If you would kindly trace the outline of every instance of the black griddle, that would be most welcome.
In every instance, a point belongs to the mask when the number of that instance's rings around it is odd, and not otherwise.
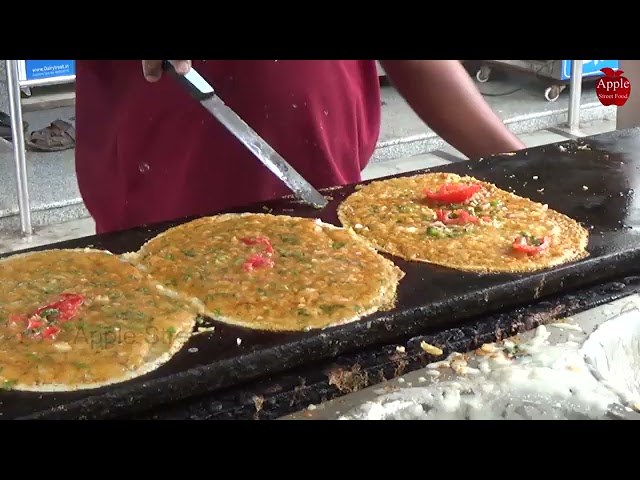
[[[409,263],[390,256],[407,274],[399,288],[398,306],[393,311],[376,314],[355,323],[318,332],[294,333],[261,332],[216,324],[215,332],[195,336],[170,362],[144,377],[102,389],[69,393],[38,394],[12,391],[0,392],[0,418],[109,418],[136,413],[161,405],[212,392],[303,365],[423,332],[454,327],[469,318],[528,303],[550,295],[634,273],[640,259],[640,199],[633,190],[640,182],[640,129],[634,129],[529,149],[514,155],[506,155],[429,169],[471,175],[549,206],[581,222],[590,229],[589,258],[557,268],[530,274],[506,275],[478,275],[417,263]],[[137,250],[144,242],[170,227],[186,222],[189,218],[155,226],[84,238],[33,249],[94,247],[121,253]],[[337,225],[336,208],[356,187],[352,185],[324,192],[333,199],[322,212],[301,205],[290,198],[225,212],[264,212],[318,218]]]
[[[318,405],[345,395],[415,371],[454,352],[465,353],[476,349],[484,344],[499,341],[619,299],[640,293],[640,276],[631,276],[581,289],[554,295],[528,305],[483,316],[465,321],[455,327],[406,338],[391,344],[371,347],[321,362],[296,368],[270,378],[256,380],[209,394],[157,407],[141,413],[122,417],[122,419],[185,420],[272,420],[304,410],[311,404]],[[428,355],[420,346],[423,341],[440,347],[444,352],[442,356]]]

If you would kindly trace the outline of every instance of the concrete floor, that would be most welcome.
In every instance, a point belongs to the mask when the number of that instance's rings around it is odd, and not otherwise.
[[[33,221],[36,234],[27,240],[20,235],[13,152],[3,152],[0,147],[0,252],[12,251],[93,234],[95,230],[80,196],[74,170],[74,151],[43,153],[28,152],[27,157]],[[534,80],[516,77],[493,81],[478,86],[481,91],[493,95],[514,91],[514,85],[521,89],[507,96],[486,96],[488,102],[509,128],[520,136],[528,147],[563,141],[572,138],[615,130],[615,108],[601,107],[592,88],[587,84],[583,88],[580,132],[570,132],[565,128],[568,96],[565,92],[557,102],[549,103],[543,97],[544,85]],[[387,86],[382,88],[383,118],[378,147],[370,164],[362,174],[365,179],[377,178],[401,172],[418,170],[444,164],[466,160],[464,156],[444,142],[421,121],[393,88]],[[68,120],[74,115],[73,107],[25,113],[25,120],[29,122],[31,130],[44,127],[57,118]]]

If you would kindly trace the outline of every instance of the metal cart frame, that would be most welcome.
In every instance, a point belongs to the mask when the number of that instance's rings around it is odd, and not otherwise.
[[[640,96],[636,93],[632,93],[629,97],[628,101],[622,106],[617,108],[616,121],[616,129],[618,130],[635,128],[640,126]],[[625,76],[633,86],[640,85],[640,61],[636,60],[619,60],[619,68],[624,71]]]
[[[582,82],[586,80],[595,81],[601,77],[595,76],[583,77],[583,60],[571,60],[571,74],[569,79],[562,79],[562,60],[485,60],[476,74],[476,80],[481,83],[489,81],[492,68],[496,67],[509,69],[525,73],[532,73],[537,77],[554,82],[544,90],[545,99],[550,102],[555,102],[563,91],[569,86],[570,92],[568,115],[568,125],[571,130],[579,129],[582,86]]]
[[[26,156],[21,97],[22,88],[57,85],[75,82],[75,75],[71,75],[42,79],[21,81],[19,73],[19,60],[6,60],[6,70],[12,133],[12,139],[14,152],[17,184],[18,204],[22,233],[27,236],[32,235],[33,231],[27,169],[26,164]]]
[[[498,69],[511,70],[523,73],[532,74],[536,77],[551,83],[544,91],[544,96],[547,101],[552,102],[557,101],[561,93],[571,84],[571,79],[575,76],[571,73],[570,78],[563,78],[563,67],[562,60],[484,60],[475,77],[478,82],[485,83],[489,81],[493,69]],[[595,81],[601,76],[595,75],[583,76],[581,70],[580,75],[583,81]],[[575,61],[572,61],[573,68]]]

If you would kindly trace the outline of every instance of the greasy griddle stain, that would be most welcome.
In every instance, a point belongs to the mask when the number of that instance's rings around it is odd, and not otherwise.
[[[195,322],[194,314],[188,312],[175,300],[161,296],[146,276],[114,255],[94,250],[49,250],[14,256],[0,262],[0,387],[37,391],[60,391],[93,388],[126,380],[149,372],[168,360],[188,339]],[[54,301],[67,292],[85,297],[73,318],[59,325],[61,329],[57,336],[45,339],[31,336],[22,324],[9,321],[14,316],[25,316]]]
[[[366,388],[369,384],[369,380],[368,373],[361,368],[361,366],[356,364],[349,370],[342,368],[336,368],[328,373],[328,384],[334,386],[342,393],[353,393]]]
[[[493,185],[468,176],[464,177],[447,173],[432,173],[374,182],[362,188],[347,198],[339,207],[338,216],[344,226],[353,228],[356,233],[369,241],[379,250],[407,260],[431,263],[455,269],[482,273],[501,272],[528,272],[555,266],[587,256],[588,232],[579,223],[543,205],[502,190]],[[436,237],[429,235],[429,229],[435,219],[438,205],[426,199],[424,188],[434,191],[446,183],[481,184],[482,189],[474,198],[478,204],[476,214],[490,216],[491,223],[452,228],[449,234]],[[512,250],[513,240],[521,231],[537,237],[552,235],[551,246],[545,253],[532,256]]]
[[[379,310],[392,307],[395,301],[398,282],[405,275],[393,263],[383,257],[351,231],[309,219],[267,214],[227,214],[197,220],[171,229],[145,244],[132,261],[169,289],[189,299],[195,299],[204,314],[217,320],[250,328],[277,331],[299,331],[341,324],[352,321]],[[246,271],[243,265],[254,255],[264,255],[267,250],[263,242],[248,246],[246,239],[267,239],[274,252],[269,257],[273,265]]]

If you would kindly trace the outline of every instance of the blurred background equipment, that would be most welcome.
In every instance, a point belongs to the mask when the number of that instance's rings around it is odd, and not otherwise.
[[[489,81],[493,73],[497,71],[515,71],[532,75],[544,81],[547,85],[544,91],[544,96],[547,101],[554,102],[559,98],[561,93],[567,88],[571,77],[571,60],[484,60],[479,62],[479,67],[475,75],[476,80],[481,83],[485,83]],[[582,79],[592,81],[603,75],[600,69],[607,67],[617,69],[619,64],[619,60],[583,60]]]

